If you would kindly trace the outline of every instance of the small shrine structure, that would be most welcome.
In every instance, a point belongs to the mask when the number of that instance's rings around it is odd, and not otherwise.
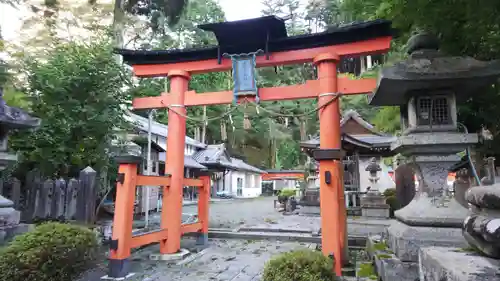
[[[380,178],[378,183],[381,188],[380,193],[386,189],[394,187],[395,183],[388,172],[389,168],[383,164],[382,158],[391,156],[390,144],[395,140],[394,136],[384,134],[378,131],[368,122],[361,117],[360,114],[353,110],[347,110],[343,115],[341,121],[341,133],[342,147],[345,152],[345,155],[342,161],[344,173],[343,178],[344,187],[346,202],[346,207],[352,212],[356,213],[360,210],[360,195],[366,192],[368,187],[371,186],[369,174],[366,169],[370,163],[371,158],[376,157],[383,170],[379,174]],[[319,206],[319,182],[320,178],[318,162],[313,159],[312,155],[313,151],[319,147],[319,137],[315,137],[309,140],[301,142],[301,148],[309,157],[309,176],[307,180],[307,186],[303,196],[299,204],[303,206]]]

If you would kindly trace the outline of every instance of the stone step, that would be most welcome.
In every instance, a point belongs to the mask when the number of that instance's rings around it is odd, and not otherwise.
[[[292,241],[308,243],[312,243],[321,244],[321,236],[314,236],[310,234],[301,233],[262,231],[264,232],[251,231],[247,232],[239,231],[219,231],[210,229],[208,234],[209,238],[228,239],[262,240],[268,240],[266,239],[285,241]],[[348,244],[350,248],[352,246],[360,248],[364,248],[366,244],[366,237],[360,236],[348,236]],[[196,235],[191,233],[187,233],[186,236],[191,236]]]
[[[493,259],[484,257],[470,249],[443,247],[426,247],[419,250],[419,262],[422,268],[422,272],[425,280],[430,281],[452,280],[457,281],[467,281],[471,280],[478,281],[489,281],[500,280],[500,260]]]
[[[385,281],[415,281],[418,277],[418,263],[414,262],[405,262],[400,260],[388,247],[379,235],[373,236],[367,238],[367,253],[375,267],[375,270],[380,280]]]

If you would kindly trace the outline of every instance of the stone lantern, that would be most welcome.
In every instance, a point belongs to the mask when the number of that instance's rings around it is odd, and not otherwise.
[[[0,171],[5,169],[8,165],[17,161],[17,155],[8,151],[8,135],[10,130],[15,129],[28,129],[38,127],[40,124],[40,119],[32,117],[20,109],[8,106],[3,99],[3,92],[1,87],[0,89]],[[12,201],[4,197],[0,193],[0,244],[11,237],[26,230],[19,227],[20,217],[20,212],[14,209],[14,205]]]
[[[367,217],[388,218],[390,215],[390,208],[388,204],[386,204],[386,200],[383,195],[379,191],[379,186],[378,182],[380,178],[378,174],[382,170],[380,166],[375,157],[372,157],[370,161],[365,170],[369,173],[369,180],[371,184],[367,193],[361,197],[361,204],[362,216]]]
[[[479,61],[469,57],[452,57],[440,52],[437,38],[429,34],[420,34],[412,37],[407,44],[409,59],[383,69],[376,92],[368,98],[370,105],[381,106],[399,106],[401,114],[402,134],[391,146],[393,152],[402,154],[415,171],[419,183],[417,195],[406,207],[395,212],[396,220],[388,229],[389,244],[401,260],[415,262],[418,258],[418,249],[422,246],[465,246],[461,232],[461,228],[468,211],[454,199],[449,202],[444,201],[447,188],[448,168],[461,159],[457,154],[478,142],[478,135],[459,132],[457,120],[457,103],[465,101],[473,95],[480,94],[481,90],[492,85],[500,75],[500,63]]]

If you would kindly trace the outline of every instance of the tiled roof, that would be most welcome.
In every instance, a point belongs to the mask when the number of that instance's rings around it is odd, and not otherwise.
[[[139,129],[143,131],[148,132],[148,119],[139,115],[129,112],[125,118],[130,122],[136,125]],[[167,138],[168,136],[168,126],[155,121],[152,122],[151,130],[152,134],[158,135]],[[200,148],[205,148],[206,145],[191,138],[187,136],[185,138],[186,144],[188,144]]]
[[[216,145],[210,145],[206,146],[206,148],[198,151],[193,155],[193,159],[194,159],[200,163],[213,164],[219,163],[219,162],[223,161],[230,162],[230,158],[226,155],[225,151],[225,147],[224,144],[218,144]]]
[[[356,111],[352,110],[347,110],[344,114],[340,122],[342,127],[348,120],[352,119],[366,129],[374,134],[342,134],[342,141],[348,142],[353,144],[359,146],[370,148],[382,148],[386,147],[389,148],[391,142],[393,142],[396,138],[395,136],[385,135],[377,131],[373,125],[363,119]],[[316,136],[311,139],[306,141],[300,142],[302,146],[310,147],[319,146],[319,136]]]
[[[270,174],[277,173],[283,174],[290,173],[302,173],[305,171],[303,170],[279,170],[273,169],[269,169],[265,171]]]
[[[250,165],[244,162],[243,160],[235,158],[231,158],[233,164],[238,167],[238,170],[243,170],[257,173],[262,174],[267,173],[267,172]]]
[[[350,109],[345,111],[340,122],[341,128],[348,120],[352,119],[363,127],[371,132],[376,135],[382,135],[377,131],[374,126],[362,118],[359,113],[354,110]]]
[[[393,136],[375,135],[351,135],[343,134],[342,140],[347,142],[358,141],[361,143],[367,144],[370,147],[385,147],[385,146],[389,147],[391,142],[392,142],[397,138]],[[319,139],[319,135],[309,140],[301,142],[301,145],[310,146],[319,146],[320,142]],[[353,143],[357,145],[360,143]]]
[[[226,168],[233,170],[241,170],[253,172],[258,173],[266,173],[266,172],[248,164],[243,161],[243,160],[231,157],[229,155],[226,151],[225,144],[218,144],[216,145],[208,145],[205,149],[198,151],[193,155],[193,159],[200,163],[204,165],[219,165]]]
[[[184,156],[184,166],[188,168],[199,169],[206,169],[208,168],[203,165],[202,165],[194,160],[191,156]]]

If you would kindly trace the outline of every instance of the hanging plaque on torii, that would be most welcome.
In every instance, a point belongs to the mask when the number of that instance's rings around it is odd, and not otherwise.
[[[232,62],[232,73],[234,86],[233,91],[234,97],[233,104],[236,104],[240,98],[248,97],[250,98],[254,98],[257,103],[259,102],[259,98],[258,91],[256,75],[256,56],[264,51],[260,49],[255,52],[248,53],[242,54],[224,54],[225,57],[229,57]]]

